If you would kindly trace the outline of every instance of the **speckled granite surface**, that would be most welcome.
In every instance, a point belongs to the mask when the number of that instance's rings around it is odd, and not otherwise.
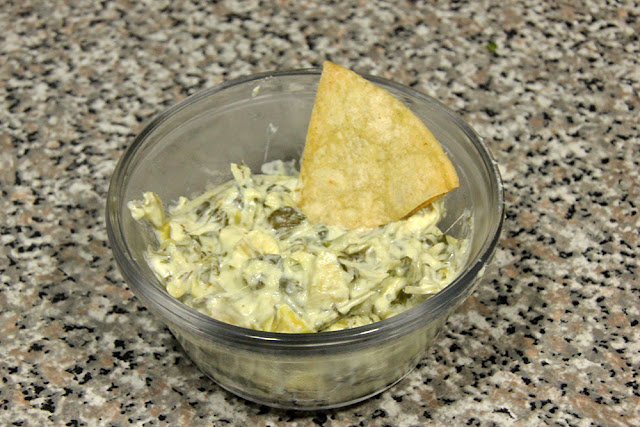
[[[640,6],[633,2],[573,1],[439,2],[335,2],[329,5],[306,1],[248,2],[224,1],[210,7],[203,1],[8,1],[0,9],[0,344],[0,425],[286,425],[513,425],[640,425],[639,261],[640,58]],[[132,295],[117,272],[107,243],[103,214],[108,181],[121,152],[154,114],[201,88],[253,72],[318,65],[324,58],[418,88],[456,110],[486,139],[502,169],[508,206],[504,232],[496,259],[497,269],[450,319],[440,339],[406,380],[376,398],[342,410],[305,413],[277,411],[235,398],[205,378],[183,354],[174,338]]]

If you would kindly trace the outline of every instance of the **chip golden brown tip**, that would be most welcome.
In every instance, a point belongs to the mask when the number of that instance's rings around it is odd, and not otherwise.
[[[344,67],[325,61],[308,130],[301,168],[301,183],[300,208],[311,221],[344,226],[348,229],[371,228],[401,219],[458,186],[456,171],[437,140],[419,118],[390,93]]]

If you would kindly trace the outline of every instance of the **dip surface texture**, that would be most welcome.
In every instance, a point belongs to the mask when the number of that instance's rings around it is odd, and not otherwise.
[[[436,202],[406,219],[375,228],[348,231],[344,227],[309,223],[297,208],[299,177],[286,175],[283,163],[270,168],[274,174],[252,175],[249,167],[232,164],[233,179],[191,200],[181,197],[166,213],[159,197],[153,193],[145,193],[143,200],[128,203],[135,220],[144,219],[152,226],[158,241],[158,247],[148,249],[147,262],[172,296],[203,313],[222,321],[247,328],[276,332],[316,332],[356,327],[384,319],[415,306],[450,283],[457,274],[466,254],[467,242],[444,234],[436,227],[444,212],[443,201]]]

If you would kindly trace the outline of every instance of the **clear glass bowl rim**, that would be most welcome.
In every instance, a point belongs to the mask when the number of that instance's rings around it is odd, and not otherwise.
[[[147,276],[134,259],[125,243],[121,215],[124,191],[133,159],[155,129],[171,116],[202,99],[231,87],[270,78],[320,75],[322,70],[318,68],[302,69],[260,73],[234,79],[200,91],[175,104],[153,118],[125,151],[114,170],[107,195],[106,212],[106,225],[109,242],[117,264],[125,280],[135,293],[149,308],[163,319],[188,332],[205,339],[251,349],[272,350],[303,350],[314,352],[342,348],[353,348],[354,344],[375,344],[402,336],[430,322],[457,303],[458,299],[466,296],[465,291],[472,286],[476,277],[489,262],[498,244],[504,218],[504,198],[502,181],[497,164],[486,145],[471,127],[437,100],[414,89],[377,76],[363,75],[367,79],[382,86],[392,87],[424,102],[437,105],[471,140],[480,154],[484,165],[490,172],[490,178],[496,192],[498,206],[488,238],[484,241],[478,254],[470,263],[466,270],[444,289],[417,306],[385,320],[360,327],[336,331],[311,333],[275,333],[247,329],[219,321],[203,314],[173,298],[163,289],[155,284],[156,278]]]

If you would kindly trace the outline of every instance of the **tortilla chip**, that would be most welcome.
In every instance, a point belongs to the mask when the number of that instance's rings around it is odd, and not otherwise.
[[[458,178],[454,168],[436,139],[418,117],[388,92],[344,67],[325,61],[308,130],[300,173],[301,183],[300,208],[310,221],[344,226],[348,229],[371,228],[401,219],[458,186]]]

